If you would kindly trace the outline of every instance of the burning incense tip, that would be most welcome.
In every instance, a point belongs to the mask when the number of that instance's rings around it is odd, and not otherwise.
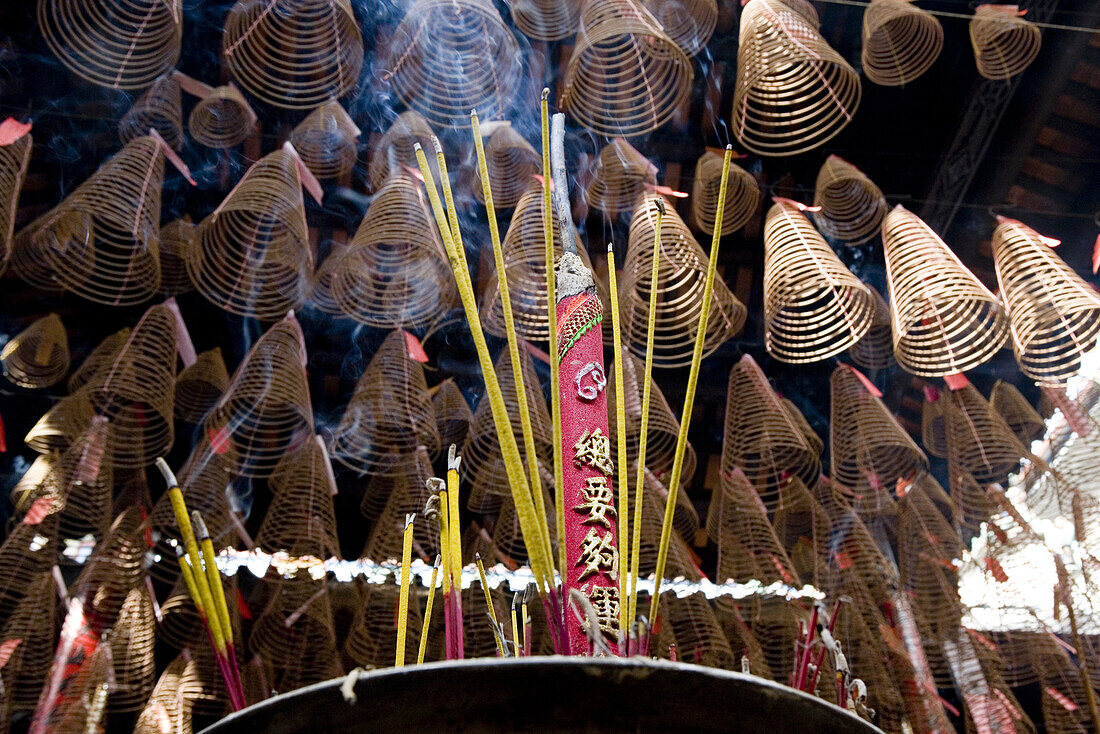
[[[549,88],[545,87],[544,87],[541,93],[541,99],[544,101],[548,100],[548,99],[550,92]]]
[[[166,483],[170,488],[180,486],[174,473],[167,463],[162,457],[158,457],[155,461],[155,465],[160,472]]]

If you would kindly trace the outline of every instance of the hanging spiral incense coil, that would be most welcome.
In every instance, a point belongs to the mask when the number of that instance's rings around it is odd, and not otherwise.
[[[197,102],[188,119],[188,130],[194,141],[204,146],[215,149],[228,149],[243,142],[252,134],[256,121],[256,115],[238,89],[232,85],[216,87],[206,96]]]
[[[963,539],[979,534],[981,525],[989,520],[992,507],[985,490],[969,473],[949,463],[949,483],[951,497],[958,509],[958,522]]]
[[[80,391],[96,373],[106,365],[112,363],[118,352],[129,339],[131,332],[130,327],[126,327],[105,338],[86,356],[81,364],[70,376],[67,382],[67,386],[71,395]]]
[[[96,374],[85,387],[98,414],[106,417],[110,424],[109,443],[104,460],[116,468],[138,469],[148,466],[156,457],[164,455],[174,440],[174,391],[167,387],[175,382],[177,343],[176,320],[170,309],[163,305],[155,305],[147,311],[109,367]]]
[[[293,577],[269,583],[272,593],[266,605],[254,622],[248,646],[279,674],[297,667],[301,676],[300,685],[312,678],[312,682],[319,682],[340,673],[330,599],[325,579],[315,580],[308,573],[300,572]]]
[[[820,454],[824,447],[824,442],[809,424],[805,417],[791,400],[787,398],[780,398],[780,402],[784,409],[802,433],[814,451]]]
[[[1045,422],[1034,408],[1023,396],[1015,386],[1002,380],[997,380],[990,394],[990,408],[1001,417],[1024,446],[1028,446],[1034,440],[1041,438],[1047,430]]]
[[[829,519],[820,503],[809,491],[799,477],[791,476],[780,488],[779,508],[774,513],[773,526],[777,538],[786,552],[794,572],[805,583],[810,583],[820,587],[826,576],[828,564],[824,563],[820,549],[828,546],[829,532]]]
[[[708,42],[713,34],[718,18],[718,9],[716,0],[642,0],[645,6],[656,19],[664,30],[680,47],[688,57],[695,56]]]
[[[523,72],[519,48],[512,33],[504,24],[495,7],[487,0],[414,0],[394,33],[385,67],[394,92],[410,108],[420,113],[434,124],[442,126],[468,126],[470,111],[474,109],[486,120],[505,119],[513,96],[521,85]]]
[[[747,661],[750,673],[765,679],[774,680],[774,676],[768,666],[762,647],[738,609],[732,605],[726,605],[718,604],[715,609],[716,618],[726,636],[735,659],[739,661]]]
[[[195,668],[197,664],[193,657],[181,655],[173,660],[160,676],[135,725],[134,734],[162,734],[165,728],[176,734],[193,734],[192,713],[192,704],[195,696],[201,692],[201,687],[197,684]]]
[[[35,501],[43,497],[51,497],[57,494],[54,484],[54,479],[60,458],[60,453],[55,451],[38,455],[24,474],[14,485],[10,494],[11,503],[17,513],[25,513]]]
[[[486,164],[494,206],[497,210],[514,207],[524,193],[532,186],[533,176],[541,172],[541,156],[527,140],[510,124],[504,124],[494,130],[485,144]],[[480,202],[485,203],[479,171],[475,171],[474,181],[472,185],[475,198]]]
[[[89,3],[78,0],[38,0],[38,23],[51,50],[68,69],[78,76],[97,85],[118,89],[142,89],[175,67],[180,54],[182,31],[182,17],[180,5],[162,0],[95,0]]]
[[[472,412],[461,390],[453,379],[449,378],[441,384],[432,399],[432,406],[436,419],[441,446],[460,445],[464,442],[472,417]]]
[[[1024,374],[1039,382],[1062,383],[1079,372],[1082,355],[1093,348],[1100,333],[1100,295],[1072,270],[1034,230],[1014,220],[1004,219],[994,231],[992,246],[999,283],[1011,324],[1012,341],[1017,360]]]
[[[390,474],[374,477],[364,496],[361,508],[363,514],[374,521],[371,533],[360,557],[380,562],[401,559],[405,520],[408,514],[424,512],[431,493],[426,480],[432,476],[432,467],[426,452],[419,449],[404,459],[398,470]],[[429,558],[438,552],[438,526],[436,522],[426,520],[414,524],[414,549],[418,555]]]
[[[187,271],[186,262],[192,250],[196,247],[195,226],[187,220],[177,218],[160,229],[160,259],[161,273],[160,294],[167,296],[174,296],[194,290],[194,286]]]
[[[819,171],[815,184],[814,205],[821,207],[821,211],[814,213],[814,222],[826,237],[842,240],[847,245],[859,245],[869,240],[879,233],[882,221],[888,209],[887,203],[880,189],[859,169],[835,155],[830,155]]]
[[[1024,11],[1017,10],[1017,6],[1002,6],[985,4],[977,6],[969,25],[970,38],[979,74],[988,80],[1007,80],[1023,71],[1036,59],[1041,47],[1041,33],[1039,27],[1021,17]]]
[[[118,619],[124,602],[130,591],[139,585],[143,585],[145,576],[144,555],[147,548],[144,535],[144,508],[129,507],[116,518],[104,539],[96,545],[71,590],[72,598],[83,594],[85,601],[84,607],[87,615],[100,615],[97,621],[106,627],[113,626]]]
[[[503,496],[499,513],[493,524],[491,540],[492,550],[499,555],[484,557],[486,562],[501,555],[517,565],[529,564],[529,555],[524,540],[514,501],[510,496]],[[551,537],[557,537],[556,518],[553,511],[554,501],[550,493],[552,485],[552,475],[547,474],[542,481],[544,505],[547,509],[547,524]]]
[[[622,137],[615,137],[601,149],[596,164],[594,176],[586,191],[586,199],[589,206],[605,212],[610,218],[622,212],[632,210],[649,187],[656,186],[657,167]]]
[[[329,471],[324,450],[317,441],[309,441],[298,451],[285,457],[274,470],[269,481],[274,496],[255,539],[256,545],[270,552],[293,549],[299,554],[324,559],[340,556]]]
[[[357,141],[360,131],[346,111],[338,102],[331,101],[318,107],[299,123],[290,134],[289,140],[301,156],[304,163],[317,178],[322,180],[337,179],[350,175],[357,161]]]
[[[112,629],[109,640],[115,687],[108,699],[108,714],[116,714],[140,710],[153,689],[155,680],[155,663],[153,654],[155,618],[152,600],[144,584],[129,591],[121,608],[118,619]]]
[[[120,140],[125,143],[149,133],[149,129],[155,129],[172,149],[178,151],[182,149],[184,141],[182,122],[182,107],[179,82],[175,74],[170,73],[158,77],[151,87],[138,98],[130,109],[119,121],[118,128]]]
[[[245,477],[267,476],[287,452],[299,447],[314,434],[312,409],[304,366],[306,359],[303,334],[296,320],[285,319],[272,326],[255,344],[236,370],[224,395],[204,421],[204,431],[214,453],[229,453],[238,463],[237,472]]]
[[[863,44],[861,61],[864,73],[870,81],[883,86],[900,86],[911,82],[928,70],[937,59],[943,47],[943,30],[937,18],[927,11],[914,7],[909,0],[872,0],[864,13],[863,26]]]
[[[12,253],[12,238],[17,210],[18,200],[29,161],[32,147],[32,136],[28,133],[8,145],[0,146],[0,275],[6,268]]]
[[[658,479],[650,472],[646,471],[643,476],[646,483],[642,500],[642,529],[639,539],[639,575],[643,577],[655,573],[662,533],[663,518],[667,504],[667,492]],[[693,560],[691,550],[682,536],[674,528],[671,533],[665,575],[670,578],[682,577],[698,581],[702,575]],[[634,476],[637,468],[631,465],[628,475]],[[633,485],[630,486],[632,507],[634,507]]]
[[[48,483],[53,486],[51,493],[58,498],[59,530],[61,537],[66,539],[83,538],[90,535],[97,539],[103,538],[110,526],[113,517],[112,504],[114,485],[114,476],[109,463],[100,459],[110,443],[109,428],[99,419],[83,434],[75,439],[72,444],[62,455]]]
[[[860,101],[861,89],[859,78],[854,69],[828,45],[817,31],[816,18],[811,19],[796,8],[777,0],[755,0],[744,6],[741,15],[737,78],[734,96],[732,122],[736,136],[746,148],[761,155],[789,155],[814,149],[838,134],[852,119]]]
[[[998,300],[962,263],[944,242],[919,218],[898,205],[886,217],[882,226],[892,318],[895,359],[908,371],[921,377],[935,377],[966,371],[989,360],[1001,347],[1008,336],[1009,322]]]
[[[545,235],[542,217],[542,196],[540,187],[531,187],[520,198],[501,246],[508,282],[516,336],[535,343],[547,343],[549,338],[546,291]],[[499,273],[494,272],[486,283],[480,308],[485,331],[501,338],[506,335],[499,285]],[[562,256],[561,239],[556,212],[552,212],[553,229],[552,234],[555,261]],[[587,254],[582,247],[579,254],[586,267],[592,269]],[[606,311],[609,301],[600,291],[602,284],[596,284]]]
[[[0,353],[4,376],[13,384],[32,389],[49,387],[57,383],[68,373],[70,362],[67,334],[59,316],[52,313],[33,322],[29,327],[10,339]]]
[[[686,103],[695,75],[689,58],[648,9],[635,0],[608,0],[604,2],[587,2],[582,10],[578,40],[565,71],[560,106],[582,126],[598,134],[634,137],[656,130],[670,120]]]
[[[709,234],[713,231],[720,187],[723,162],[723,154],[708,150],[696,163],[692,193],[691,223],[697,231]],[[761,197],[759,185],[753,175],[736,164],[730,164],[721,234],[727,235],[739,230],[749,222],[758,209]]]
[[[426,152],[433,149],[431,139],[433,132],[427,120],[416,111],[409,110],[399,114],[387,130],[372,148],[368,168],[368,179],[371,189],[376,190],[380,188],[394,175],[409,169],[416,170],[418,166],[414,152],[414,146],[418,141]]]
[[[421,183],[400,172],[388,180],[377,192],[351,242],[339,252],[328,257],[319,269],[313,297],[326,310],[346,315],[361,323],[380,328],[422,329],[451,307],[457,299],[455,280],[428,209]]]
[[[699,592],[682,597],[672,594],[662,598],[662,602],[667,602],[664,621],[671,626],[676,640],[677,659],[705,666],[731,670],[740,667],[740,657],[736,658],[709,601],[703,593]]]
[[[363,43],[360,31],[348,0],[275,0],[271,2],[242,0],[234,5],[226,19],[222,50],[231,74],[244,89],[258,98],[277,107],[296,109],[310,109],[328,100],[342,97],[353,89],[358,81],[363,60]]]
[[[758,491],[769,513],[775,512],[781,505],[780,488],[788,474],[797,475],[809,488],[816,486],[821,467],[819,451],[809,440],[784,407],[757,363],[746,355],[731,370],[728,387],[721,467],[722,477],[732,476],[737,469],[742,470]]]
[[[718,545],[717,578],[723,580],[731,579],[742,582],[755,578],[766,585],[776,581],[795,586],[800,586],[794,567],[768,519],[766,509],[756,490],[741,471],[735,469],[728,477],[723,476],[721,488],[715,491],[706,520],[707,533]]]
[[[514,0],[510,3],[513,22],[520,31],[533,40],[544,41],[558,41],[572,35],[577,30],[583,0]]]
[[[943,402],[939,397],[939,393],[929,394],[929,389],[925,389],[925,399],[922,405],[922,423],[921,427],[922,443],[926,452],[931,455],[941,458],[947,458],[947,441]]]
[[[161,280],[158,247],[164,160],[161,144],[151,137],[143,136],[130,142],[52,210],[27,228],[27,236],[17,237],[16,272],[32,282],[45,273],[55,288],[61,287],[93,302],[115,306],[129,306],[142,303],[158,292]]]
[[[866,586],[877,605],[887,600],[896,589],[898,582],[897,569],[893,561],[886,559],[868,528],[851,507],[845,489],[823,476],[814,489],[814,495],[828,516],[830,525],[830,542],[818,548],[819,552],[825,554],[824,564],[829,570],[819,582],[825,590],[838,590],[854,579]]]
[[[926,624],[943,629],[952,629],[953,624],[957,627],[962,610],[957,588],[959,576],[951,562],[962,557],[964,547],[954,530],[919,487],[914,487],[901,498],[898,534],[898,566],[903,589],[909,593]]]
[[[345,654],[357,665],[370,669],[394,666],[399,621],[395,612],[399,603],[400,586],[395,582],[366,584],[362,594],[362,600],[350,629],[343,649]],[[404,665],[416,664],[418,648],[411,641],[419,639],[422,625],[420,607],[416,595],[409,601],[408,610]]]
[[[332,445],[334,455],[341,463],[364,474],[386,473],[400,455],[413,452],[420,444],[426,447],[431,456],[440,450],[440,440],[422,366],[410,357],[404,331],[396,330],[388,335],[367,366],[333,436]]]
[[[707,267],[707,256],[680,217],[669,208],[661,219],[661,244],[654,349],[654,365],[662,368],[681,367],[690,363],[700,314]],[[636,209],[630,226],[628,251],[620,284],[620,296],[625,341],[636,355],[645,356],[655,219],[654,195],[647,195]],[[709,355],[743,327],[748,311],[728,289],[721,278],[715,278],[703,356]]]
[[[28,518],[13,527],[0,547],[0,619],[9,620],[19,602],[29,590],[34,580],[43,574],[48,574],[55,563],[60,550],[58,537],[59,515],[60,504],[55,501],[47,509],[49,510],[39,522],[33,522],[34,517]]]
[[[34,709],[47,679],[57,641],[57,612],[58,590],[52,573],[41,573],[31,581],[24,596],[10,617],[6,617],[0,635],[0,641],[20,640],[5,664],[4,696],[13,711],[26,711]]]
[[[868,289],[874,302],[874,309],[871,326],[861,339],[849,348],[848,353],[853,362],[866,369],[873,370],[883,369],[893,364],[893,348],[890,310],[885,300],[874,287],[868,285]]]
[[[217,403],[228,387],[230,379],[219,347],[199,354],[193,364],[186,367],[177,376],[175,384],[175,411],[178,419],[198,425]]]
[[[281,148],[263,158],[253,165],[217,209],[200,223],[197,230],[197,244],[187,261],[189,274],[196,287],[209,301],[232,313],[271,321],[300,306],[305,297],[307,285],[312,278],[313,256],[309,245],[299,173],[293,156]]]
[[[64,398],[57,403],[40,418],[24,438],[24,443],[31,449],[40,453],[48,453],[55,450],[62,451],[68,448],[74,440],[88,428],[96,413],[87,391],[81,391]]]
[[[1037,635],[1028,640],[1029,666],[1033,671],[1042,691],[1041,706],[1043,721],[1047,732],[1060,734],[1087,731],[1089,726],[1087,707],[1088,696],[1079,670],[1064,649],[1044,635]]]
[[[868,287],[852,275],[793,202],[779,201],[768,212],[764,230],[765,250],[765,343],[769,354],[786,363],[804,363],[818,361],[838,354],[856,343],[869,330],[874,314],[874,302]]]
[[[950,391],[941,398],[944,402],[944,410],[948,455],[959,468],[972,474],[977,481],[983,484],[1003,482],[1024,457],[1030,457],[1030,453],[1019,441],[1006,423],[971,384],[958,390]]]

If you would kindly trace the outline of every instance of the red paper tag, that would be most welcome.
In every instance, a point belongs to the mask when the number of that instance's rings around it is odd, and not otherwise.
[[[997,582],[1004,583],[1008,581],[1008,576],[1003,567],[997,559],[992,557],[985,557],[985,565]]]
[[[20,122],[8,116],[0,125],[0,146],[6,146],[15,143],[31,131],[33,124],[29,122],[25,123]]]
[[[409,358],[421,363],[427,363],[429,359],[418,338],[413,334],[405,330],[402,330],[405,340]]]
[[[772,197],[772,201],[777,204],[784,204],[795,207],[802,212],[816,212],[821,211],[821,206],[809,206],[791,199],[783,197]]]
[[[1092,256],[1092,273],[1097,274],[1100,269],[1100,234],[1098,234],[1095,241]]]
[[[846,551],[838,551],[833,554],[840,570],[846,570],[851,567],[852,567],[853,563],[852,559]]]
[[[1004,529],[1003,529],[995,523],[990,523],[988,526],[998,540],[998,541],[1006,545],[1009,541],[1007,534]]]
[[[926,401],[931,402],[936,402],[939,398],[939,393],[938,389],[932,386],[925,385],[923,389],[924,396]]]
[[[909,478],[903,478],[899,477],[896,482],[896,486],[895,493],[898,498],[904,497],[909,491],[912,485],[912,480]]]
[[[1069,712],[1077,711],[1079,707],[1070,699],[1052,687],[1044,687],[1044,691],[1061,705]]]
[[[6,453],[7,449],[6,444],[6,438],[4,425],[3,420],[1,415],[0,418],[0,453]]]
[[[529,353],[537,359],[548,365],[550,364],[551,360],[549,354],[539,348],[528,341],[524,340],[524,346]]]
[[[671,196],[677,198],[686,198],[690,195],[688,193],[674,190],[667,186],[654,184],[645,184],[646,189],[658,194],[666,196]]]
[[[326,475],[326,479],[329,485],[330,491],[332,496],[338,495],[338,489],[329,454],[325,443],[321,435],[317,434],[315,437],[315,441],[319,448],[322,454],[323,465]]]
[[[227,425],[219,428],[208,430],[208,439],[211,445],[212,450],[217,454],[225,454],[229,448],[229,434]]]
[[[46,517],[55,500],[54,497],[47,496],[36,499],[28,510],[22,521],[24,525],[37,525]]]
[[[17,647],[22,642],[22,638],[17,638],[13,639],[9,639],[0,644],[0,670],[4,667]]]
[[[536,173],[531,175],[540,183],[540,186],[545,186],[545,178],[540,174]],[[550,189],[552,193],[554,190],[554,186],[552,178],[550,180]]]
[[[991,651],[995,652],[998,650],[998,646],[991,640],[973,629],[965,628],[969,635]]]
[[[943,378],[949,389],[955,391],[967,387],[970,383],[963,373],[955,373],[947,375]]]
[[[212,87],[204,83],[186,75],[176,70],[174,74],[181,88],[188,93],[201,99],[207,97],[214,91]]]
[[[849,365],[843,365],[846,367],[856,376],[867,391],[874,396],[882,399],[883,395],[879,389],[861,372],[857,369]]]
[[[197,361],[197,355],[192,340],[177,303],[173,297],[166,300],[164,303],[174,315],[176,321],[177,331],[177,350],[182,362],[186,366],[191,366]]]
[[[250,610],[239,589],[237,589],[237,594],[236,594],[238,610],[240,615],[243,619],[249,620],[253,620]]]
[[[302,185],[311,195],[317,203],[321,203],[323,196],[323,191],[319,182],[312,172],[308,168],[290,141],[286,141],[282,148],[293,157],[297,166]]]
[[[179,156],[167,143],[155,128],[150,128],[149,135],[155,139],[160,145],[165,156],[193,187],[198,185],[192,177],[188,167]]]

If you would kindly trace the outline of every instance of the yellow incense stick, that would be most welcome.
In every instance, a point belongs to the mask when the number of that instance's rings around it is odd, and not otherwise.
[[[628,596],[630,607],[628,619],[632,621],[637,617],[637,578],[640,560],[640,540],[644,486],[651,392],[651,381],[654,345],[660,254],[660,243],[664,206],[663,199],[657,198],[654,202],[656,206],[654,215],[655,219],[649,301],[649,310],[647,320],[646,355],[644,366],[639,445],[637,459],[634,506],[634,523],[631,535],[631,575]]]
[[[459,472],[461,457],[457,456],[455,445],[451,443],[448,454],[447,491],[448,507],[447,505],[448,519],[449,541],[448,555],[451,565],[451,572],[456,592],[461,593],[462,585],[462,569],[461,528],[459,516]]]
[[[494,637],[499,655],[502,657],[506,656],[501,633],[499,633],[500,627],[496,614],[490,591],[488,586],[484,566],[479,553],[475,553],[475,560],[489,616],[494,628]]]
[[[495,266],[497,272],[503,318],[513,378],[516,387],[517,401],[528,468],[529,483],[536,511],[540,517],[546,518],[546,510],[522,367],[510,298],[510,294],[504,258],[499,234],[483,142],[481,135],[478,115],[474,110],[471,114],[472,131],[480,175]],[[540,523],[540,530],[544,531],[542,539],[546,555],[552,556],[548,524]]]
[[[450,564],[450,539],[448,518],[449,514],[448,491],[444,489],[439,492],[440,504],[439,520],[440,530],[440,546],[441,565],[443,570],[442,587],[444,594],[450,593],[451,588],[452,568]]]
[[[437,554],[433,567],[428,590],[427,599],[418,649],[417,664],[422,664],[424,661],[428,636],[436,592],[436,585],[442,560],[441,555]],[[446,578],[446,572],[443,577]]]
[[[687,440],[687,436],[705,341],[720,241],[732,147],[727,145],[724,158],[707,271],[704,287],[702,305],[684,401],[663,522],[656,569],[654,593],[651,599],[649,620],[654,625],[659,606],[660,589],[667,558],[668,549]]]
[[[522,648],[522,641],[521,641],[517,615],[517,606],[521,596],[518,592],[513,595],[511,610],[511,619],[513,639],[513,644],[515,651],[515,656],[519,658]]]
[[[549,588],[552,577],[552,563],[546,555],[540,541],[539,519],[533,505],[532,498],[507,411],[493,367],[478,314],[476,301],[464,252],[455,242],[442,207],[434,179],[422,149],[416,144],[415,151],[435,218],[456,278],[456,283],[479,358],[490,406],[501,445],[502,454],[509,480],[522,534],[529,551],[532,569],[543,593]],[[450,190],[446,175],[446,164],[437,140],[434,140],[444,191],[449,200]]]
[[[398,619],[398,626],[395,657],[395,667],[402,667],[405,663],[405,652],[408,621],[408,608],[410,584],[411,558],[413,534],[413,524],[416,514],[407,514],[406,517],[403,538]]]
[[[555,269],[555,254],[553,242],[553,224],[552,219],[550,145],[548,104],[549,90],[544,87],[541,100],[542,175],[542,207],[547,295],[550,366],[550,384],[552,431],[553,471],[555,486],[556,529],[558,534],[558,569],[564,579],[566,571],[566,546],[563,535],[565,526],[564,515],[563,460],[560,394],[558,386],[559,366],[556,356],[559,350],[557,329]]]
[[[181,546],[176,545],[175,548],[180,569],[185,585],[200,616],[205,619],[206,615],[206,611],[202,606],[201,596],[196,585],[189,561],[184,550]]]
[[[212,613],[216,613],[227,645],[233,643],[233,634],[220,573],[217,569],[213,545],[206,525],[200,512],[196,510],[191,512],[191,517],[199,539],[207,579],[211,592],[214,608]]]
[[[616,264],[612,242],[607,244],[607,257],[613,341],[616,411],[615,420],[617,440],[616,462],[618,471],[618,530],[619,562],[618,577],[620,602],[619,607],[619,628],[621,636],[625,634],[630,606],[627,597],[629,590],[628,576],[630,556],[629,551],[629,506],[625,408],[625,392],[622,361],[624,354],[621,339],[620,315],[617,286]]]

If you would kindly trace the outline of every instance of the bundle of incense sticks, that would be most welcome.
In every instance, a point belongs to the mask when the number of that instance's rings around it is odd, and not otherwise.
[[[180,531],[182,546],[175,545],[181,573],[201,621],[207,632],[233,711],[239,711],[247,705],[237,660],[232,626],[210,535],[201,514],[197,511],[188,514],[180,487],[175,475],[165,460],[158,457],[155,464],[166,482],[169,499]]]

